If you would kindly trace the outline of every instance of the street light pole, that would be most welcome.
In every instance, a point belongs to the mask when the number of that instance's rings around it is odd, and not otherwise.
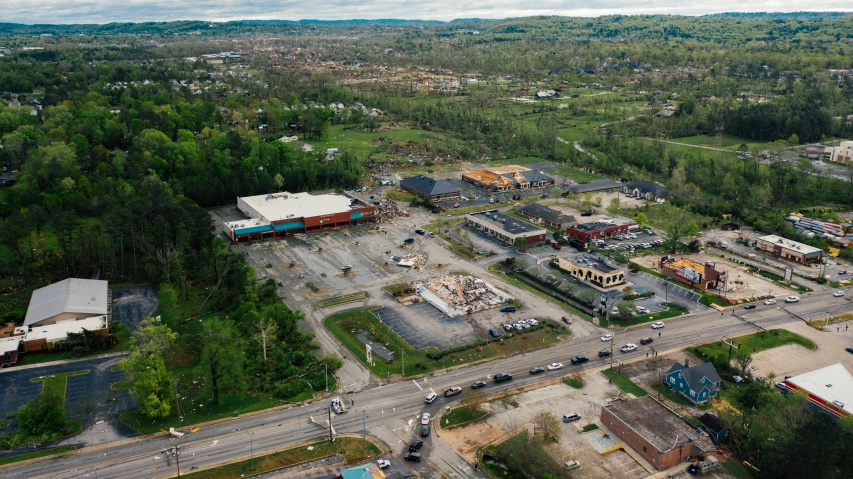
[[[247,432],[250,437],[250,455],[251,469],[254,470],[253,451],[253,440],[254,432]]]
[[[328,392],[328,363],[325,363],[325,391]]]

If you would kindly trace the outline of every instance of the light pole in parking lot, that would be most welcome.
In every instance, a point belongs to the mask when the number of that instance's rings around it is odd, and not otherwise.
[[[668,281],[665,285],[665,302],[668,302],[668,283],[669,285]]]

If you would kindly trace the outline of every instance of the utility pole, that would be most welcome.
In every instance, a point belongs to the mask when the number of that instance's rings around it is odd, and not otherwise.
[[[406,376],[405,375],[405,353],[404,349],[401,348],[402,358],[402,377]]]
[[[251,469],[254,470],[253,449],[253,441],[254,431],[252,431],[247,433],[250,437],[250,459]]]
[[[176,463],[177,471],[177,479],[180,479],[180,475],[179,456],[179,448],[177,443],[174,447],[174,451]]]
[[[367,438],[366,437],[366,412],[367,411],[363,410],[363,439]]]
[[[326,386],[325,387],[325,391],[328,392],[328,363],[326,363],[325,366],[325,382]]]

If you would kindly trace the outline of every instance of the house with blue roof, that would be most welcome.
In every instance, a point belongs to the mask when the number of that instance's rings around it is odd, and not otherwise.
[[[687,359],[684,364],[676,362],[666,374],[665,382],[668,386],[696,404],[700,404],[706,402],[711,398],[716,396],[721,384],[721,379],[712,364],[708,362],[689,367]]]

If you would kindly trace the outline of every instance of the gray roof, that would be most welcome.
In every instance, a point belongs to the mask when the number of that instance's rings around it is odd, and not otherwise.
[[[519,211],[555,224],[571,223],[575,222],[575,217],[570,215],[565,215],[559,211],[537,203],[532,203],[530,204],[519,208]]]
[[[404,179],[399,183],[427,195],[442,195],[455,193],[459,193],[461,191],[446,180],[437,180],[423,175],[420,175]]]
[[[635,181],[626,185],[627,189],[632,190],[636,189],[640,191],[641,194],[651,193],[655,197],[671,196],[672,194],[669,190],[660,185],[645,181]]]
[[[553,181],[552,177],[542,173],[539,171],[530,169],[532,170],[528,170],[519,172],[524,178],[531,182]]]
[[[667,376],[672,373],[677,371],[681,371],[692,391],[699,391],[704,387],[700,382],[703,376],[714,383],[720,382],[721,379],[713,366],[709,361],[692,367],[676,362],[667,373]],[[716,387],[709,384],[709,390],[714,391]]]
[[[107,296],[107,281],[70,278],[33,291],[23,326],[34,325],[53,317],[65,313],[74,313],[82,317],[104,315],[108,313]]]
[[[607,189],[621,187],[622,183],[609,179],[601,179],[599,180],[594,180],[586,183],[571,185],[567,190],[575,193],[581,193]]]

